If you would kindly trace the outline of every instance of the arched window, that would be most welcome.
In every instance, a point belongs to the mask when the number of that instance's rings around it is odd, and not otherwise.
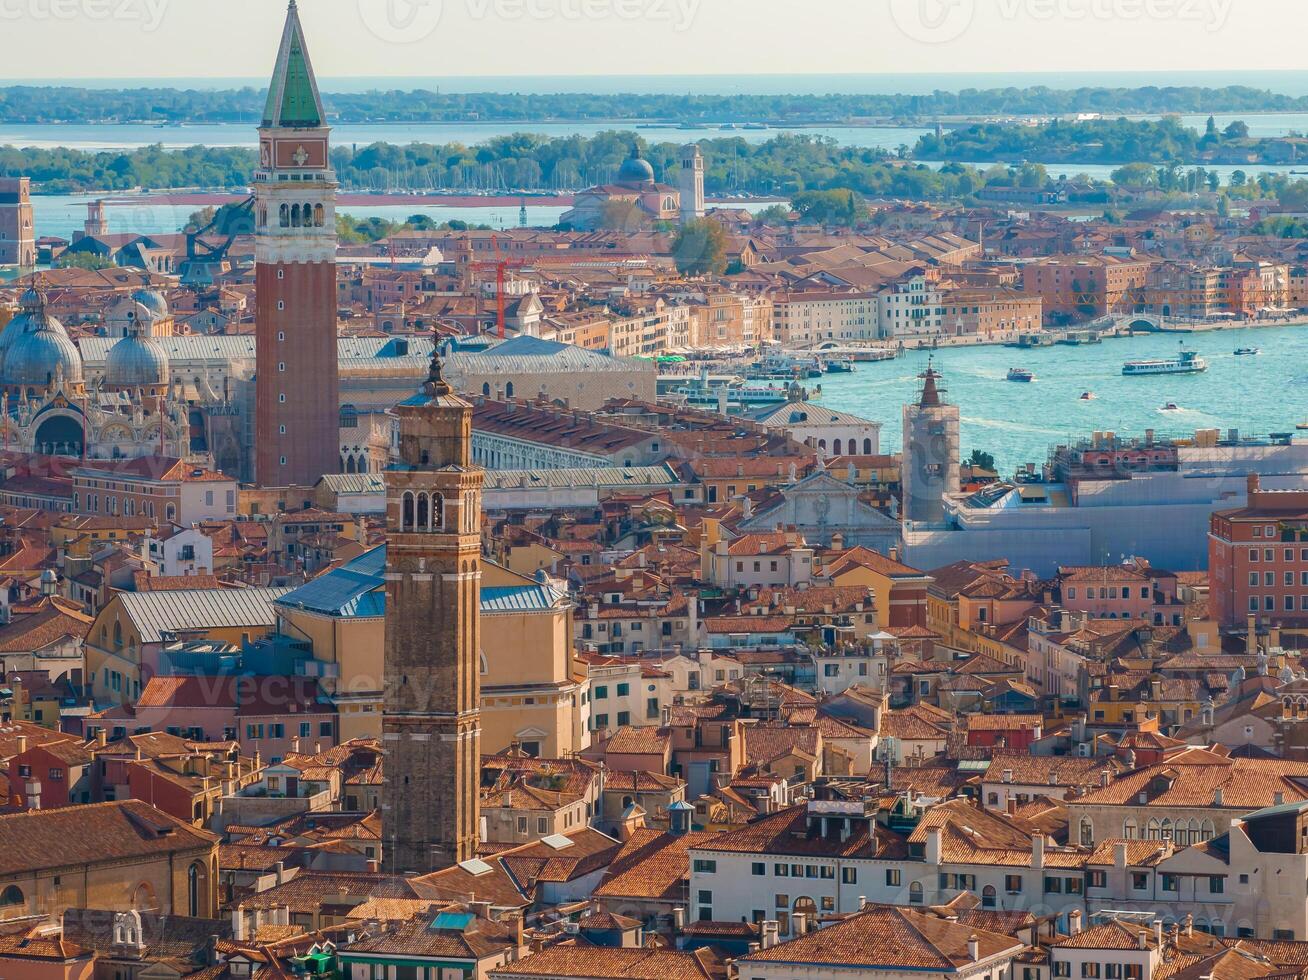
[[[863,453],[866,455],[872,455],[872,442],[870,438],[868,439],[864,439],[863,444]]]
[[[301,209],[300,204],[294,204],[291,208],[291,227],[298,228],[302,226]]]
[[[439,531],[444,529],[444,504],[443,495],[434,492],[431,496],[431,529]]]
[[[25,898],[23,893],[19,887],[15,885],[10,885],[0,892],[0,907],[11,907],[25,904]]]
[[[280,205],[279,214],[279,223],[281,227],[285,228],[290,226],[290,206],[284,203]]]
[[[1082,817],[1080,821],[1079,830],[1080,842],[1081,846],[1092,847],[1094,842],[1093,822],[1087,817]]]
[[[911,883],[909,891],[909,905],[921,905],[923,902],[923,885],[919,882],[915,881]]]
[[[1200,841],[1205,842],[1211,840],[1215,835],[1214,823],[1210,820],[1206,819],[1202,821],[1200,832]]]
[[[1164,818],[1161,825],[1161,840],[1171,840],[1173,836],[1173,824],[1170,818]]]
[[[313,222],[315,227],[323,227],[324,223],[324,209],[321,203],[314,205],[314,220]]]
[[[836,439],[833,443],[833,451],[835,455],[842,455],[842,439]]]
[[[123,645],[123,636],[120,622],[115,621],[113,631],[113,641],[115,649],[121,649]]]
[[[491,393],[491,387],[488,382],[483,384],[482,389],[482,394],[486,397],[490,397]]]
[[[422,531],[430,530],[430,499],[427,493],[419,493],[417,499],[417,512],[416,529]]]
[[[344,470],[347,474],[352,474],[356,473],[355,459],[351,454],[346,460]]]
[[[358,465],[358,473],[367,473],[369,470],[369,465],[368,458],[365,456],[360,458]]]
[[[818,448],[825,452],[827,448],[826,440],[821,438],[818,442]]]
[[[204,895],[202,888],[207,878],[205,870],[199,862],[195,862],[188,868],[188,896],[189,916],[194,917],[199,917],[208,913],[206,907],[208,903],[203,901]]]
[[[506,383],[505,390],[505,394],[508,399],[514,397],[514,383],[510,381]]]
[[[1161,839],[1160,832],[1160,826],[1159,821],[1155,818],[1148,820],[1146,836],[1145,839],[1153,840],[1157,840]]]
[[[997,893],[995,887],[991,885],[984,886],[982,897],[982,904],[983,908],[992,909],[996,907],[997,903]]]
[[[411,492],[406,491],[402,497],[401,531],[408,531],[413,529],[415,517],[415,495]]]

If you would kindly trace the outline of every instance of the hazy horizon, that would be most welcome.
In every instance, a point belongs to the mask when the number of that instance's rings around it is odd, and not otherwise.
[[[760,66],[799,79],[814,76],[935,76],[943,66],[952,74],[1011,75],[1019,53],[1022,74],[1165,73],[1299,72],[1303,62],[1300,39],[1308,25],[1308,10],[1302,0],[1052,0],[823,0],[800,5],[792,0],[299,0],[316,71],[324,79],[369,78],[607,77],[632,72],[645,77],[758,77]],[[267,79],[286,7],[270,0],[0,0],[0,17],[11,40],[3,72],[12,78],[46,85],[74,79]]]

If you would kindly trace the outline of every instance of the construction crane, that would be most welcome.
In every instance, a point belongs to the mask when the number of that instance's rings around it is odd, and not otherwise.
[[[253,233],[254,195],[239,204],[226,217],[225,225],[231,229],[222,244],[214,245],[204,240],[204,236],[214,230],[221,208],[204,228],[187,232],[186,257],[179,266],[181,285],[203,292],[211,288],[218,276],[230,270],[230,263],[227,257],[233,243],[240,233]],[[245,220],[236,220],[236,212],[240,213],[243,219],[249,219],[248,230]]]

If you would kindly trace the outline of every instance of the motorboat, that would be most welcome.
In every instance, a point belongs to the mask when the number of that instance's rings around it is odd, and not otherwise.
[[[1028,369],[1015,367],[1010,369],[1007,376],[1007,381],[1014,382],[1028,383],[1035,381],[1035,375]]]

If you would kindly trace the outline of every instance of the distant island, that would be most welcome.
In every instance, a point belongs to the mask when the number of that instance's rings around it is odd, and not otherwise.
[[[1204,131],[1184,126],[1175,117],[1158,120],[1099,119],[1049,122],[1036,125],[980,124],[920,138],[912,153],[917,159],[1020,163],[1025,160],[1053,163],[1092,164],[1266,165],[1308,163],[1308,140],[1301,134],[1275,138],[1250,138],[1248,125],[1238,120],[1221,129],[1210,116]]]
[[[938,119],[1082,114],[1248,113],[1308,111],[1308,97],[1294,97],[1249,87],[1086,87],[1064,90],[1035,86],[936,92],[926,95],[750,95],[443,93],[421,90],[323,94],[331,122],[342,123],[655,121],[688,125],[738,123],[786,125],[871,121],[929,122]],[[0,88],[0,124],[93,123],[209,123],[254,124],[261,114],[265,95],[261,89],[197,90],[171,88],[97,89],[67,86],[13,86]]]

